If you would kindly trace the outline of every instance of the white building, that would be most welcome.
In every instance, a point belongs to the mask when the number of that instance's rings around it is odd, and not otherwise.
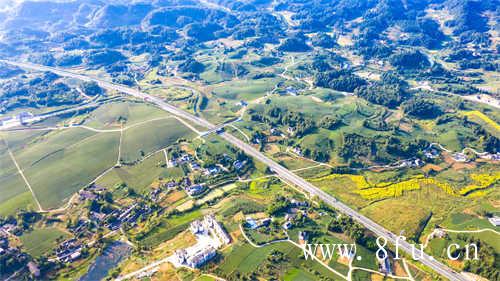
[[[466,155],[462,153],[456,153],[452,154],[452,158],[456,161],[459,162],[467,162],[467,160],[468,160]]]
[[[176,267],[186,266],[193,268],[198,268],[217,255],[215,250],[226,244],[230,243],[230,238],[223,228],[215,219],[213,215],[206,215],[203,220],[197,220],[192,222],[190,226],[190,231],[197,237],[197,243],[190,247],[178,250],[168,260]]]
[[[227,233],[220,224],[216,221],[214,216],[212,215],[206,215],[204,219],[204,224],[206,228],[213,232],[214,236],[216,237],[225,244],[229,244],[231,240],[228,234]]]
[[[489,222],[493,225],[496,226],[500,226],[500,217],[496,216],[490,218],[488,218]]]

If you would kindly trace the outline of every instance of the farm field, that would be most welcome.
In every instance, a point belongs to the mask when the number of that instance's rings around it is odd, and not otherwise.
[[[0,206],[6,202],[11,201],[5,207],[8,205],[18,205],[15,203],[22,203],[16,197],[21,197],[25,193],[29,193],[29,190],[18,171],[8,152],[6,144],[0,140],[0,165],[2,168],[0,171],[0,181],[2,184],[0,188]],[[1,212],[10,212],[10,208],[0,208]]]
[[[22,149],[14,151],[14,155],[25,174],[42,206],[46,208],[57,208],[76,191],[86,185],[101,173],[113,165],[116,161],[119,139],[119,133],[105,133],[99,134],[78,128],[49,133]]]
[[[213,93],[218,97],[230,100],[240,100],[251,101],[263,96],[268,92],[272,90],[278,81],[277,79],[269,78],[263,78],[263,79],[243,81],[245,80],[239,80],[228,82],[226,82],[216,85],[213,90]]]
[[[182,169],[177,167],[170,168],[162,167],[165,163],[165,158],[163,152],[161,151],[148,158],[132,166],[124,165],[120,167],[116,167],[97,180],[96,184],[108,187],[112,187],[118,184],[124,183],[135,190],[136,192],[141,193],[148,191],[148,187],[156,180],[159,178],[167,179],[172,178],[179,178],[184,175]]]
[[[388,1],[376,0],[334,1],[235,1],[211,0],[177,1],[127,1],[48,0],[31,2],[10,0],[0,6],[0,148],[0,280],[72,280],[265,281],[374,281],[397,280],[420,281],[455,279],[472,273],[490,280],[500,280],[500,124],[498,11],[495,0]],[[463,244],[477,241],[481,257],[480,261],[449,260],[445,248],[454,243]],[[404,236],[411,244],[424,243],[426,252],[434,256],[418,259],[409,247],[399,247],[398,257],[392,251],[385,262],[378,258],[381,248],[394,250],[399,243],[392,234]],[[315,260],[305,255],[303,245],[314,251]],[[108,247],[120,240],[125,252]],[[55,249],[62,249],[72,260],[65,261]],[[339,253],[351,245],[355,254]],[[40,276],[33,269],[34,264],[40,266]]]
[[[173,118],[151,121],[135,127],[128,129],[123,132],[122,147],[121,159],[126,163],[133,163],[145,156],[160,149],[164,148],[174,143],[181,138],[186,138],[188,139],[194,135],[191,130],[175,119]]]
[[[143,235],[138,239],[142,245],[153,248],[157,246],[163,242],[169,240],[173,238],[178,234],[188,228],[190,222],[201,217],[202,213],[199,209],[194,211],[189,212],[170,218],[162,218],[156,227]]]
[[[496,200],[499,191],[494,188],[487,189],[483,196],[475,198],[467,197],[450,194],[448,189],[435,185],[440,182],[432,181],[428,183],[419,183],[420,187],[407,189],[401,184],[393,184],[394,187],[401,186],[401,187],[391,191],[391,185],[382,182],[393,177],[394,173],[388,172],[387,177],[383,177],[381,172],[376,180],[373,173],[370,173],[368,179],[381,181],[378,185],[388,185],[383,188],[375,187],[369,188],[369,184],[362,176],[342,175],[332,175],[321,178],[311,179],[312,183],[335,196],[344,202],[359,210],[364,214],[396,233],[403,231],[406,237],[418,239],[427,227],[438,225],[458,230],[469,230],[486,228],[492,226],[487,220],[476,215],[463,215],[463,211],[478,205],[489,205],[490,200]],[[377,196],[366,197],[362,194],[372,194]],[[382,195],[390,190],[390,194]]]
[[[57,241],[63,241],[71,236],[67,233],[62,231],[57,228],[39,228],[23,234],[20,238],[22,242],[28,253],[29,253],[34,257],[39,257],[42,255],[49,255],[57,244]]]
[[[121,123],[124,126],[131,126],[150,120],[169,116],[169,114],[164,111],[146,103],[122,102],[105,103],[90,113],[88,115],[84,124],[91,127],[99,129],[119,128]]]
[[[292,278],[301,273],[296,271],[307,270],[313,270],[318,271],[321,275],[326,276],[332,280],[344,280],[333,273],[324,268],[323,266],[316,262],[311,260],[306,261],[297,257],[301,256],[303,251],[287,242],[273,244],[261,248],[254,248],[249,244],[246,243],[233,246],[228,252],[224,252],[222,264],[216,269],[216,272],[220,271],[227,275],[235,274],[237,272],[244,274],[248,274],[258,269],[273,250],[277,250],[285,254],[289,261],[283,265],[282,276],[288,276],[289,280],[301,280]],[[310,275],[302,273],[306,276],[310,277]]]
[[[166,117],[170,115],[164,111],[146,103],[124,102],[113,102],[104,104],[88,114],[84,124],[97,129],[102,129],[119,128],[121,123],[124,126],[131,126],[154,119]]]

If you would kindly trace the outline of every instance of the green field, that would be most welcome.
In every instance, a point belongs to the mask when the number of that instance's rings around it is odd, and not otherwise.
[[[173,238],[178,234],[188,228],[190,223],[194,220],[199,219],[202,215],[200,210],[194,211],[175,216],[171,218],[163,218],[159,221],[158,225],[148,232],[139,240],[142,245],[149,247],[154,247],[164,242]]]
[[[20,149],[13,152],[40,202],[44,208],[57,208],[76,191],[88,184],[98,175],[115,164],[119,140],[119,133],[97,133],[79,128],[70,129],[52,132]],[[17,133],[12,133],[7,136],[8,139]]]
[[[157,120],[145,123],[140,126],[135,126],[124,131],[123,134],[121,159],[126,163],[132,163],[153,152],[173,144],[180,138],[189,138],[195,135],[191,130],[175,119],[170,118],[168,119]]]
[[[100,129],[112,127],[118,127],[119,125],[118,119],[124,122],[123,126],[131,126],[135,124],[153,119],[170,116],[168,113],[152,105],[143,103],[123,102],[115,102],[102,105],[90,113],[85,123],[85,125],[95,128],[100,128]]]
[[[6,145],[0,140],[0,181],[2,184],[0,188],[0,204],[1,204],[10,200],[16,201],[14,198],[24,193],[29,192],[29,190],[23,180],[9,154]],[[1,208],[1,212],[6,212],[11,211],[7,209]]]
[[[272,90],[278,81],[278,79],[270,78],[262,78],[264,79],[252,80],[239,80],[223,83],[216,86],[213,91],[216,96],[226,99],[231,100],[245,100],[250,101],[258,98],[264,96],[267,92]]]
[[[132,188],[137,192],[141,193],[147,191],[149,186],[158,178],[168,179],[169,178],[178,178],[183,176],[184,174],[181,168],[177,167],[167,168],[162,166],[165,162],[165,158],[163,152],[159,152],[139,163],[132,166],[126,166],[116,167],[98,180],[97,184],[108,187],[112,187],[118,184],[123,183]]]
[[[288,261],[283,265],[284,269],[282,273],[287,279],[285,280],[302,280],[300,279],[294,279],[298,276],[306,276],[311,277],[312,274],[308,271],[318,271],[322,276],[326,276],[332,280],[343,280],[337,275],[328,270],[315,261],[309,260],[305,260],[299,257],[303,256],[302,249],[292,245],[288,242],[272,244],[261,248],[255,248],[247,243],[235,245],[231,250],[224,254],[223,261],[221,265],[217,268],[216,272],[220,272],[224,274],[224,276],[230,276],[238,272],[244,274],[248,274],[258,270],[265,261],[268,255],[274,250],[280,251],[286,255]],[[302,273],[296,271],[303,271]],[[309,280],[315,280],[314,278]]]
[[[68,238],[70,235],[56,228],[39,228],[23,234],[20,238],[26,251],[35,258],[43,255],[47,256],[51,254],[56,245],[58,240],[62,241]]]
[[[0,216],[5,216],[14,215],[20,210],[31,210],[33,211],[38,210],[38,207],[32,196],[31,192],[27,191],[15,196],[7,200],[0,203]],[[25,183],[20,181],[20,186]]]

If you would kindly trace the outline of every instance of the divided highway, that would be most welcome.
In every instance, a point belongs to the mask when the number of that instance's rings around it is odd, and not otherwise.
[[[395,245],[397,236],[351,208],[336,199],[322,190],[316,187],[263,154],[250,145],[226,132],[218,134],[227,141],[242,150],[249,155],[269,166],[281,179],[307,192],[312,196],[316,196],[332,207],[344,214],[349,216],[377,235],[385,237],[389,243]],[[119,91],[155,104],[162,109],[172,114],[198,125],[213,131],[218,127],[206,120],[184,111],[169,104],[160,99],[132,88],[116,84],[92,77],[87,76],[61,69],[28,63],[24,63],[0,60],[0,62],[31,70],[52,72],[61,76],[73,78],[88,81],[95,81],[102,87],[107,89]],[[457,281],[467,281],[469,279],[446,266],[432,257],[424,253],[422,259],[418,260],[442,276],[450,280]],[[405,241],[399,241],[399,248],[410,255],[412,255],[412,244]],[[417,257],[419,247],[415,246]]]

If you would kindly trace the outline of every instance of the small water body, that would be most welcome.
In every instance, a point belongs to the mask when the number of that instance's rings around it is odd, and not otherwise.
[[[102,280],[108,276],[109,271],[117,266],[122,260],[130,255],[131,251],[131,246],[123,242],[119,241],[116,241],[106,247],[103,252],[94,262],[90,267],[88,272],[78,280],[81,281],[93,281]]]

